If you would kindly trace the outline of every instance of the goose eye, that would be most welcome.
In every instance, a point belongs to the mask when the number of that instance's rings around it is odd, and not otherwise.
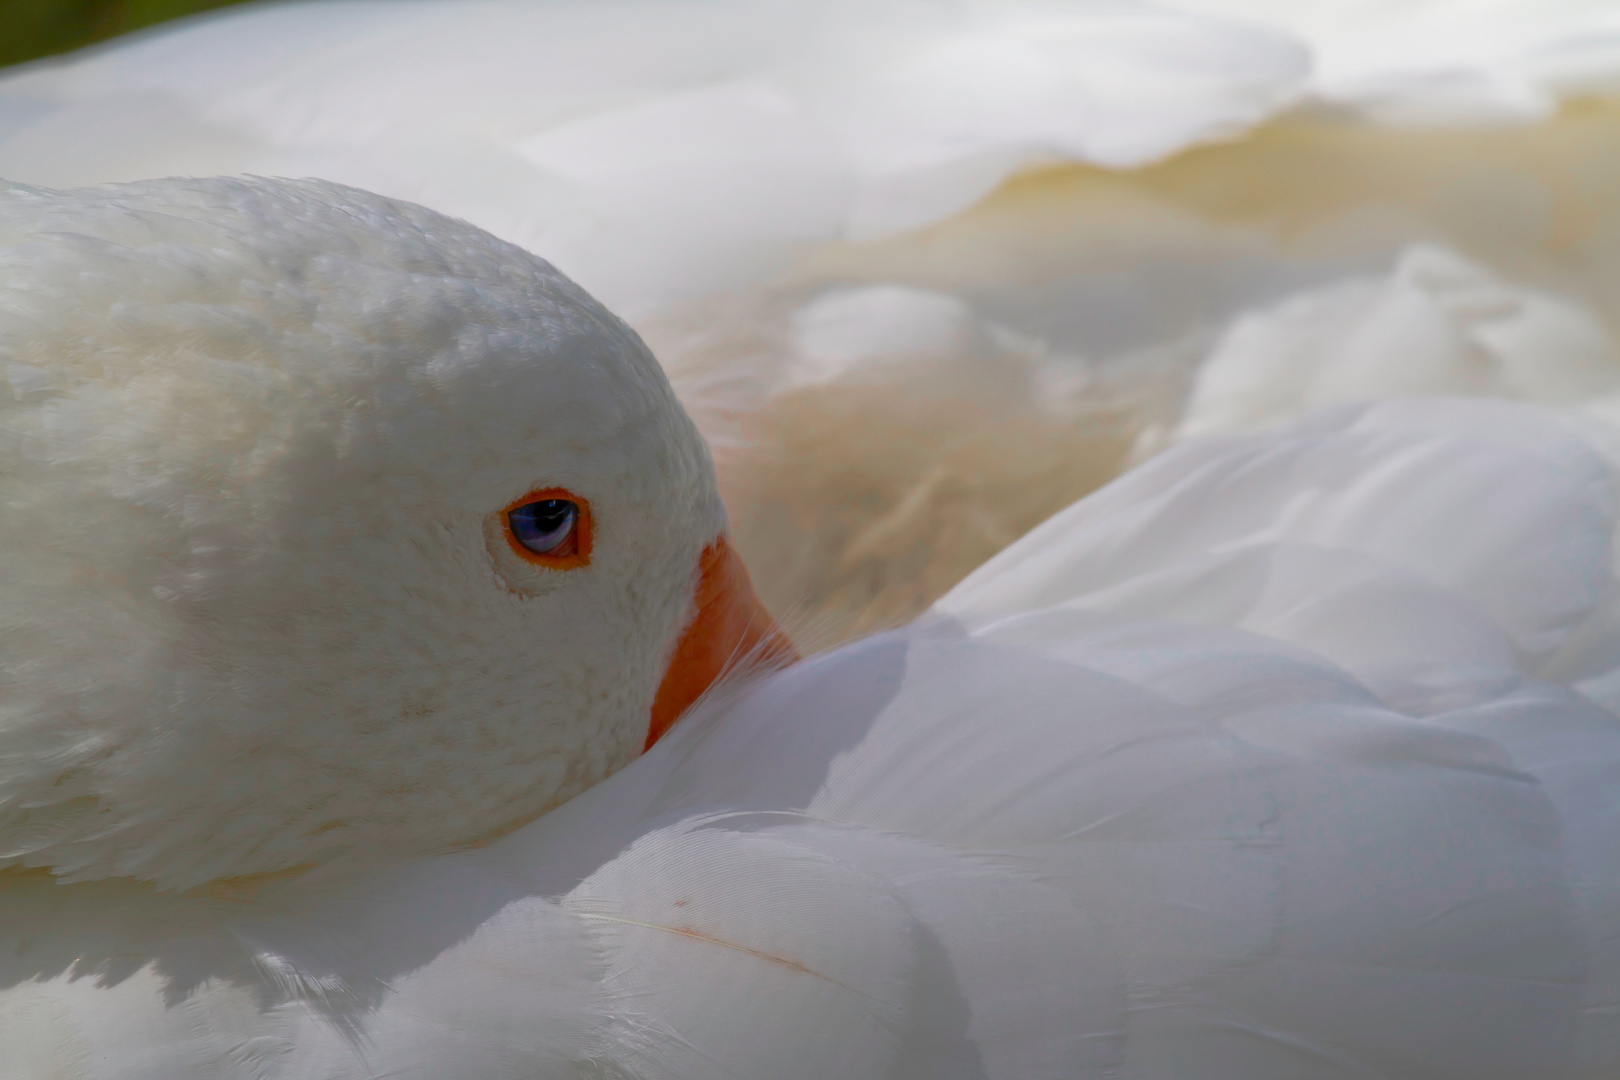
[[[507,521],[512,536],[522,548],[537,555],[561,558],[577,554],[579,511],[577,504],[567,500],[551,498],[527,503],[507,512]]]
[[[592,542],[592,513],[587,501],[562,488],[551,488],[532,492],[508,505],[490,523],[505,539],[505,544],[518,558],[535,565],[557,570],[586,566],[590,561]]]

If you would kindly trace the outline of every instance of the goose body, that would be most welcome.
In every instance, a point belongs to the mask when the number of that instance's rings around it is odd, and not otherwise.
[[[718,683],[660,740],[646,713],[704,605],[699,568],[725,527],[703,445],[635,336],[539,259],[431,212],[315,181],[162,181],[65,194],[18,188],[5,195],[8,496],[8,723],[1,731],[0,1075],[37,1078],[670,1077],[1603,1078],[1620,1065],[1620,722],[1608,708],[1620,642],[1613,542],[1620,515],[1620,443],[1596,423],[1525,405],[1426,398],[1338,408],[1269,434],[1190,440],[1071,507],[982,567],[915,623],[769,673]],[[501,506],[561,490],[592,508],[590,562],[532,566],[498,543]]]

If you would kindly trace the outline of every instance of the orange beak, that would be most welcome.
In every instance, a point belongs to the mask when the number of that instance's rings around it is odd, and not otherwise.
[[[746,666],[749,670],[783,667],[799,659],[796,650],[754,594],[746,568],[723,534],[701,553],[693,614],[679,636],[654,700],[645,748],[650,748],[713,683],[729,670]]]

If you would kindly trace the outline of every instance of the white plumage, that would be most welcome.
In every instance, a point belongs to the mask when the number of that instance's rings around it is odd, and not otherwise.
[[[7,285],[7,350],[34,350],[7,426],[9,476],[33,480],[43,502],[5,502],[9,567],[77,558],[155,574],[236,528],[254,542],[240,555],[227,545],[205,592],[244,606],[208,626],[225,641],[248,631],[265,668],[342,690],[356,654],[299,652],[298,617],[329,618],[290,573],[283,620],[258,620],[237,590],[257,552],[330,518],[332,505],[385,513],[310,555],[369,620],[360,649],[416,627],[472,633],[490,611],[512,604],[529,627],[476,647],[528,652],[535,672],[429,647],[368,685],[368,698],[468,664],[457,689],[401,736],[430,781],[404,799],[380,852],[350,850],[300,872],[213,883],[184,895],[123,877],[114,829],[37,848],[35,863],[63,863],[94,838],[110,853],[73,876],[0,871],[0,1072],[23,1077],[1609,1077],[1620,1066],[1620,721],[1594,701],[1616,664],[1617,459],[1606,430],[1520,404],[1410,400],[1336,411],[1269,435],[1190,441],[1072,507],[988,563],[910,628],[880,635],[713,696],[649,752],[569,802],[487,846],[406,859],[399,853],[449,840],[430,798],[437,790],[486,802],[491,776],[462,757],[468,704],[519,733],[491,752],[536,751],[529,775],[550,775],[597,729],[629,721],[555,709],[548,681],[592,667],[628,700],[647,701],[692,560],[717,529],[710,476],[690,427],[656,370],[619,326],[542,264],[467,227],[419,210],[319,183],[159,182],[82,194],[15,191],[12,264],[25,257],[82,289],[39,288],[19,274]],[[133,819],[222,803],[212,863],[228,872],[254,864],[229,825],[280,811],[256,786],[287,741],[312,738],[343,775],[374,753],[368,714],[336,711],[298,737],[300,714],[269,714],[253,733],[261,752],[197,765],[190,713],[126,734],[82,710],[80,735],[194,749]],[[512,594],[477,527],[514,492],[541,481],[585,485],[600,508],[600,557],[574,588]],[[172,635],[198,612],[163,594],[110,582],[83,595],[150,620],[165,649],[143,654],[87,637],[72,669],[88,688],[203,665],[212,640]],[[7,594],[16,657],[10,687],[52,671],[51,643],[76,630],[71,575],[24,577]],[[181,388],[191,366],[278,375],[269,384],[317,389],[248,417],[268,374],[209,382],[196,408],[124,377],[135,358]],[[285,492],[308,466],[289,432],[344,431],[306,488],[277,503],[286,525],[269,531],[232,486]],[[155,548],[140,529],[94,528],[137,491],[171,492],[156,514],[170,545]],[[148,456],[61,455],[100,428],[147,433]],[[305,352],[294,329],[364,327],[379,351]],[[38,777],[32,742],[3,743],[11,785]],[[332,395],[372,425],[316,425]],[[164,862],[134,868],[160,884],[191,884]],[[290,309],[259,307],[283,285],[302,299]]]

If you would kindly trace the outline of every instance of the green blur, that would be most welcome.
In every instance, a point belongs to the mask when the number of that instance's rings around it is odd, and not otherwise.
[[[81,47],[161,22],[234,3],[239,0],[0,0],[0,64],[10,64]]]

